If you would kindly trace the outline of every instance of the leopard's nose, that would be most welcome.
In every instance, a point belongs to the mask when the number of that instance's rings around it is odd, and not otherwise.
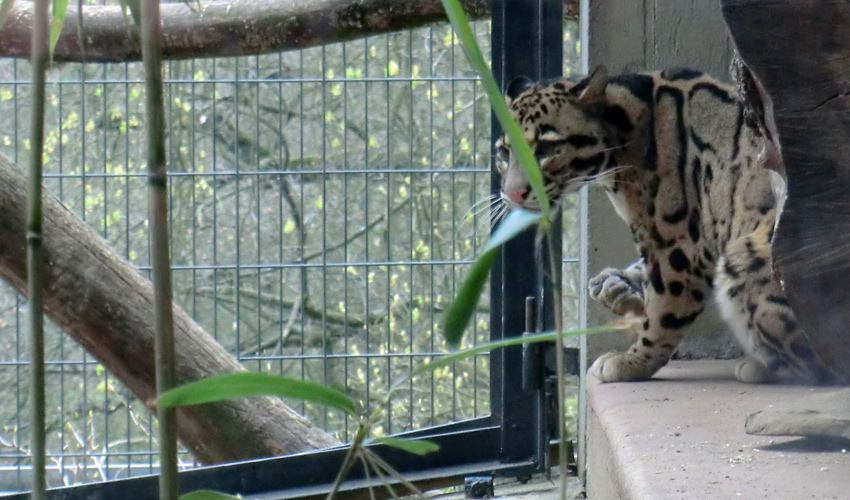
[[[511,200],[516,203],[521,204],[525,199],[528,192],[528,188],[522,188],[524,189],[507,190],[506,193]]]

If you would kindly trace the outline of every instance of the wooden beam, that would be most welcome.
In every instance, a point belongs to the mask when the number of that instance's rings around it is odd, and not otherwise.
[[[162,3],[163,35],[163,59],[178,59],[251,55],[278,52],[346,41],[389,32],[416,28],[448,20],[440,0],[239,0],[235,1],[206,0],[199,2]],[[80,14],[72,1],[53,55],[56,62],[120,62],[141,60],[138,28],[129,17],[125,17],[118,5],[103,6],[85,5]],[[32,25],[32,2],[18,1],[14,5],[0,36],[0,57],[28,58]],[[490,0],[460,0],[471,19],[482,19],[490,16]],[[565,16],[577,17],[579,0],[564,0]]]
[[[723,11],[731,33],[743,60],[764,88],[773,119],[787,178],[787,197],[773,244],[773,257],[791,305],[819,356],[833,367],[845,382],[850,382],[850,63],[850,2],[843,0],[723,0]]]

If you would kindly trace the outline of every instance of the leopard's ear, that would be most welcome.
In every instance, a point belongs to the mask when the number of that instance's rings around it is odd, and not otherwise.
[[[525,76],[521,76],[512,80],[508,85],[505,94],[507,103],[510,104],[515,99],[524,91],[530,87],[533,86],[534,82]]]
[[[607,68],[603,65],[599,65],[586,77],[573,87],[572,91],[577,96],[576,101],[578,104],[587,106],[597,104],[603,102],[605,98],[605,92],[608,82],[608,73]]]

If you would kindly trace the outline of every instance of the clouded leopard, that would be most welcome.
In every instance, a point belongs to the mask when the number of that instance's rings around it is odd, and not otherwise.
[[[795,319],[772,268],[769,250],[784,185],[779,175],[764,168],[758,157],[765,143],[759,129],[749,124],[734,89],[696,70],[679,69],[610,77],[602,66],[580,81],[564,79],[535,84],[523,78],[510,83],[505,99],[542,167],[547,194],[556,201],[591,181],[604,187],[617,212],[629,225],[641,259],[626,270],[607,269],[589,282],[591,295],[618,315],[633,314],[645,318],[636,341],[626,353],[607,353],[595,361],[589,372],[604,382],[646,380],[669,361],[687,328],[702,312],[713,293],[724,317],[747,354],[736,366],[736,377],[743,382],[787,382],[820,383],[831,381],[831,371],[820,363]],[[511,207],[540,208],[505,137],[496,143],[496,164],[501,174],[502,197]]]

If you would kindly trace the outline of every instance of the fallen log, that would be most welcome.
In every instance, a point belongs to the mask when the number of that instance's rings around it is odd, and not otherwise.
[[[58,198],[45,191],[43,204],[44,222],[44,312],[56,325],[77,342],[143,402],[155,397],[153,288],[133,266],[114,254],[96,233],[61,204]],[[203,464],[214,464],[287,454],[337,445],[338,441],[310,423],[276,398],[249,398],[181,408],[178,412],[178,436],[183,445]],[[26,173],[6,157],[0,154],[0,276],[22,294],[26,293],[25,213]],[[245,370],[241,365],[183,311],[174,307],[174,319],[177,383],[182,384],[203,378]]]

